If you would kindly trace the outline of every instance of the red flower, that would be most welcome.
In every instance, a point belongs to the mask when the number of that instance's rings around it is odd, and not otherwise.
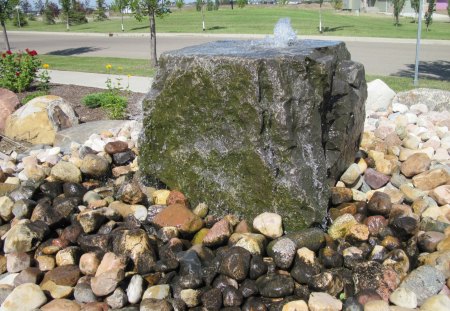
[[[6,53],[6,54],[11,55],[12,54],[11,50],[7,50]]]
[[[20,76],[20,72],[16,72],[15,74],[18,78]]]
[[[27,49],[26,48],[26,52],[31,56],[36,56],[37,54],[38,53],[34,50],[31,50],[31,51]]]
[[[6,58],[6,54],[4,53],[2,53],[2,58]]]

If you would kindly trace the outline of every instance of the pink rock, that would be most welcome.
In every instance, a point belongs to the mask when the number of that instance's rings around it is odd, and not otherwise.
[[[443,205],[450,204],[450,185],[443,185],[436,188],[432,191],[431,191],[429,195],[435,200],[437,201],[439,205]]]
[[[16,94],[13,92],[3,88],[0,88],[0,131],[4,131],[3,130],[5,126],[6,120],[19,104],[19,100]]]
[[[229,237],[230,237],[232,233],[232,229],[231,226],[227,220],[223,219],[216,223],[215,223],[204,238],[202,243],[206,246],[211,247],[220,245],[227,241]]]
[[[102,260],[95,274],[95,276],[99,276],[104,273],[110,270],[115,270],[120,269],[124,270],[126,266],[126,257],[122,256],[118,256],[111,252],[109,252],[104,255]]]
[[[379,172],[371,168],[369,168],[365,171],[364,178],[365,182],[373,189],[378,189],[382,187],[388,183],[390,179],[390,177]]]

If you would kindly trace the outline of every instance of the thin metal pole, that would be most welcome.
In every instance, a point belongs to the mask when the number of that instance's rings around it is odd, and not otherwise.
[[[419,64],[420,44],[422,25],[422,20],[423,4],[423,0],[419,0],[419,7],[418,26],[417,36],[416,49],[415,69],[414,78],[414,86],[417,87],[419,83],[418,82]]]

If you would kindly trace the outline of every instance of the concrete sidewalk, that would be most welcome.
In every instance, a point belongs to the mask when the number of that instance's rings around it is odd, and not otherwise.
[[[127,75],[114,75],[68,71],[48,70],[51,78],[51,83],[62,84],[70,84],[98,88],[107,89],[106,81],[109,77],[114,84],[120,81],[121,86],[125,89],[128,85],[131,92],[147,93],[150,89],[153,79],[149,77],[132,76],[128,77]]]

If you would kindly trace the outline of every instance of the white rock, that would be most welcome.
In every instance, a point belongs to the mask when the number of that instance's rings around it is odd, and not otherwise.
[[[448,149],[441,148],[437,148],[435,153],[433,157],[433,160],[440,161],[445,161],[450,159],[450,156],[447,150]]]
[[[282,224],[282,219],[280,215],[273,213],[266,212],[259,215],[255,218],[253,222],[253,226],[257,231],[266,236],[273,239],[280,237],[283,233]]]
[[[366,102],[366,110],[370,110],[374,111],[381,110],[386,110],[391,103],[394,96],[395,96],[395,92],[385,83],[381,79],[377,79],[368,83],[367,84],[367,88],[368,96]]]
[[[44,293],[38,285],[30,283],[26,283],[16,287],[1,305],[0,310],[3,311],[15,311],[19,310],[24,311],[31,311],[36,309],[46,303],[47,299]]]
[[[389,305],[386,301],[382,300],[374,300],[367,302],[364,306],[364,311],[390,311]]]
[[[409,308],[413,309],[417,307],[417,298],[415,293],[406,288],[400,287],[399,287],[391,294],[389,300],[394,304],[401,307]]]
[[[342,310],[342,302],[327,293],[323,292],[314,292],[309,295],[311,296],[310,297],[308,302],[309,310],[312,311],[338,311]]]
[[[405,113],[405,115],[407,119],[408,124],[415,124],[417,123],[417,119],[418,119],[417,115],[413,113]]]
[[[20,274],[18,273],[7,273],[9,274],[4,274],[1,276],[5,276],[0,279],[0,285],[9,285],[14,286],[14,284],[15,278]]]
[[[406,105],[398,103],[393,103],[392,106],[392,110],[393,112],[397,112],[404,113],[408,111],[409,109]]]
[[[415,112],[418,114],[424,114],[428,112],[428,107],[424,104],[417,103],[419,104],[410,105],[410,111]]]
[[[449,296],[443,294],[439,294],[431,297],[426,300],[422,305],[420,309],[422,311],[446,311],[450,310],[450,297],[447,297]]]
[[[139,302],[142,296],[143,292],[143,279],[140,275],[136,274],[131,279],[126,291],[127,293],[128,300],[131,304],[135,304]]]
[[[347,185],[351,185],[355,183],[356,180],[360,177],[361,173],[361,171],[358,165],[359,164],[354,163],[352,164],[351,164],[343,174],[340,179],[343,182]]]
[[[441,138],[445,137],[446,133],[449,131],[447,127],[445,126],[441,127],[437,127],[436,130],[436,134],[437,134],[439,138]]]

